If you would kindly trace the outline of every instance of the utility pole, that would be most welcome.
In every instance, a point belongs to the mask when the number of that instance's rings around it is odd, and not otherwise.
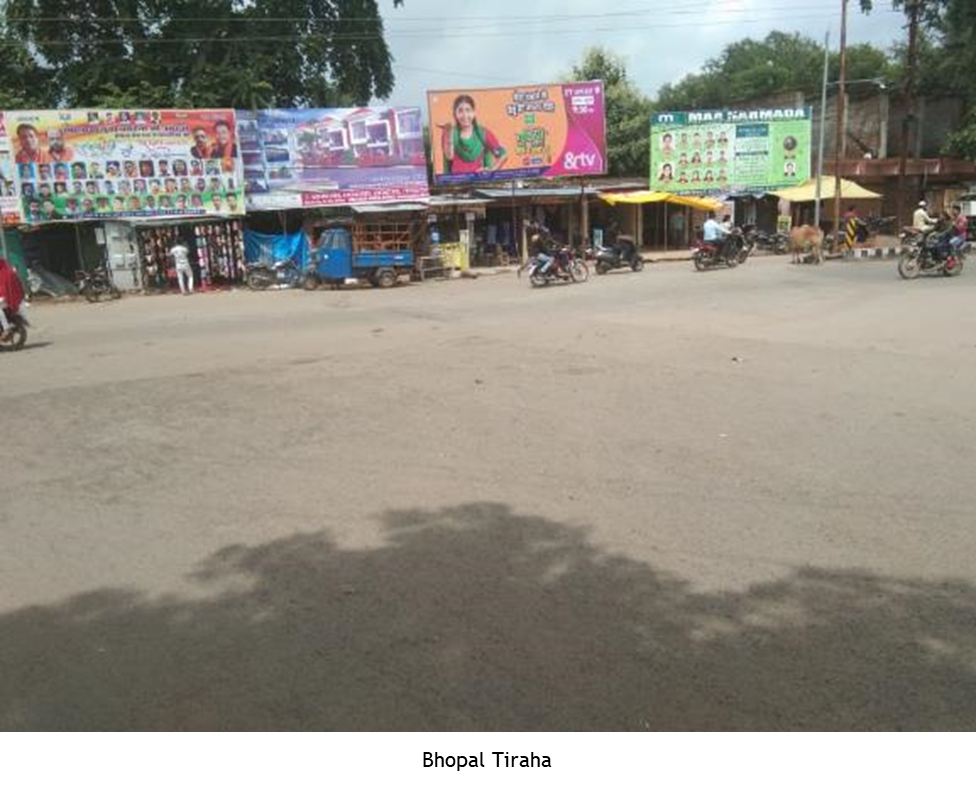
[[[846,67],[846,32],[848,0],[841,0],[841,19],[839,53],[839,68],[837,104],[837,121],[835,141],[834,160],[835,175],[834,180],[833,229],[831,248],[836,245],[840,225],[841,207],[841,160],[845,123],[846,101],[845,89]]]
[[[909,17],[909,35],[904,90],[905,112],[902,124],[897,198],[898,206],[897,212],[900,225],[906,225],[909,205],[906,205],[907,177],[907,159],[909,154],[911,129],[914,119],[917,62],[917,50],[920,8],[920,0],[906,0],[905,10]]]
[[[820,229],[821,219],[821,209],[823,166],[826,122],[826,101],[829,64],[829,30],[825,33],[824,44],[824,64],[821,95],[819,132],[815,200],[815,215],[814,226]]]

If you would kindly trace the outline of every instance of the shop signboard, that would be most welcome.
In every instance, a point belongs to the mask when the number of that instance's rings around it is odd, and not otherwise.
[[[362,107],[325,109],[275,109],[238,112],[248,210],[269,210],[362,203],[384,203],[425,198],[429,196],[421,110],[417,107]]]
[[[607,169],[604,96],[602,81],[533,85],[491,89],[430,91],[427,95],[430,120],[434,179],[435,185],[455,185],[481,181],[499,181],[538,177],[585,176],[604,174]]]
[[[61,220],[157,218],[162,217],[241,215],[244,211],[242,170],[234,111],[230,109],[209,110],[76,110],[8,111],[5,116],[7,136],[14,157],[16,182],[25,222],[32,224]]]
[[[4,112],[0,112],[0,211],[2,211],[2,223],[6,225],[15,225],[21,223],[21,210],[20,201],[17,197],[16,172],[13,155],[9,139],[6,132]]]
[[[654,113],[651,118],[650,159],[650,183],[653,190],[683,193],[730,191],[763,191],[802,183],[810,177],[812,109],[807,107],[780,109],[689,111]]]

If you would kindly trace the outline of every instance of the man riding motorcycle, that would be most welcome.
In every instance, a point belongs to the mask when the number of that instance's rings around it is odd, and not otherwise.
[[[918,203],[918,207],[913,214],[913,219],[912,228],[917,232],[926,232],[936,227],[937,221],[928,214],[926,201],[923,200]]]
[[[547,228],[543,226],[529,223],[527,227],[532,233],[529,240],[529,256],[537,259],[543,264],[539,271],[544,275],[549,273],[552,265],[558,262],[555,255],[550,252],[552,244],[552,238]]]
[[[717,258],[724,258],[726,242],[731,232],[731,219],[727,216],[720,224],[715,217],[715,213],[710,211],[703,227],[703,242],[712,248],[713,255]]]

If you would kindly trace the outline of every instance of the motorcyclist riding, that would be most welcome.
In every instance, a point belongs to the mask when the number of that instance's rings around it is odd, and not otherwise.
[[[721,258],[724,254],[726,241],[731,232],[729,224],[730,220],[727,216],[723,223],[720,223],[716,220],[714,212],[710,211],[703,227],[703,241],[714,249],[714,256]]]
[[[547,228],[541,225],[529,224],[528,227],[532,232],[529,242],[529,255],[536,258],[542,263],[542,267],[540,271],[544,274],[548,274],[552,265],[555,261],[555,256],[549,253],[552,240]]]
[[[920,232],[927,232],[936,227],[937,221],[928,214],[926,201],[923,200],[918,203],[918,207],[913,214],[913,222],[912,226],[915,231]]]

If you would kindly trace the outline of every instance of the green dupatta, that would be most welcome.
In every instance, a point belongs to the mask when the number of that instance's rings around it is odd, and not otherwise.
[[[485,145],[485,133],[475,121],[473,128],[473,132],[470,138],[464,140],[460,134],[460,129],[455,125],[452,131],[452,142],[454,154],[466,162],[471,163],[482,159],[482,166],[489,170],[495,161],[495,157],[492,151]]]

